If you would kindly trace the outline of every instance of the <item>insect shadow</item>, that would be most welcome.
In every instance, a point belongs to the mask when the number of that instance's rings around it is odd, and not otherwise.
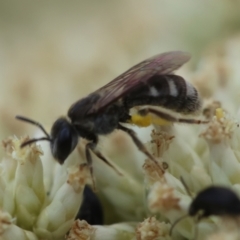
[[[193,198],[188,211],[188,214],[181,217],[175,221],[171,227],[169,234],[171,236],[176,225],[182,220],[188,217],[193,217],[197,224],[204,218],[215,215],[216,216],[220,216],[240,217],[240,200],[236,193],[235,193],[230,189],[226,187],[220,186],[211,186],[206,188],[199,192],[195,198]],[[192,196],[183,178],[181,176],[180,179],[184,186],[188,194],[192,197]],[[194,239],[197,239],[198,231],[196,226]]]
[[[74,103],[70,108],[66,117],[61,117],[54,122],[49,135],[41,124],[28,118],[21,116],[16,116],[17,119],[37,126],[41,129],[45,136],[40,138],[33,138],[23,143],[20,147],[24,147],[34,142],[45,140],[49,141],[52,155],[61,165],[75,148],[81,136],[90,142],[86,144],[85,153],[87,162],[90,168],[91,175],[93,176],[91,150],[99,158],[122,175],[96,148],[99,135],[106,135],[117,129],[124,131],[130,136],[137,147],[142,152],[159,166],[164,173],[163,169],[145,147],[143,143],[139,140],[134,131],[124,126],[124,122],[142,126],[135,122],[130,114],[130,109],[139,106],[150,106],[138,111],[138,115],[144,117],[151,114],[172,122],[178,122],[198,124],[208,122],[194,119],[177,118],[167,113],[151,108],[151,106],[161,106],[167,109],[183,114],[192,114],[198,111],[201,106],[201,100],[197,90],[180,76],[173,74],[173,71],[179,68],[190,59],[190,54],[179,51],[173,51],[160,54],[146,60],[136,65],[101,88]]]

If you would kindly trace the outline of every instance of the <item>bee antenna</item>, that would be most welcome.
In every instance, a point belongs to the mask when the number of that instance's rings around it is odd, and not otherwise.
[[[30,143],[41,140],[46,140],[51,141],[51,137],[50,136],[44,128],[40,123],[25,117],[22,116],[18,116],[17,114],[16,119],[26,122],[27,122],[36,126],[40,128],[46,136],[46,138],[33,139],[26,142],[23,144],[25,145],[23,146],[28,145],[28,144],[25,144],[25,143],[30,142],[29,145]]]
[[[179,218],[174,222],[169,231],[169,234],[171,237],[173,230],[178,223],[182,220],[187,217],[189,217],[189,214],[187,214]],[[182,183],[188,195],[192,198],[193,198],[187,185],[182,176],[180,176],[180,180]]]
[[[182,220],[187,217],[189,217],[189,215],[187,214],[177,219],[172,225],[169,231],[169,234],[171,237],[173,230],[178,223]]]
[[[193,197],[189,189],[189,188],[186,183],[182,176],[180,176],[180,180],[182,183],[188,195],[193,199]]]
[[[26,146],[38,141],[43,141],[44,140],[51,141],[51,139],[49,138],[43,137],[41,138],[34,138],[29,140],[22,143],[20,147],[23,148]]]
[[[198,233],[198,225],[197,225],[199,221],[200,220],[194,219],[195,221],[195,228],[194,239],[197,239]]]

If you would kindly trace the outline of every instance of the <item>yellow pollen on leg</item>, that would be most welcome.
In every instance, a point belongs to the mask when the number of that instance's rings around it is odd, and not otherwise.
[[[134,124],[140,127],[146,127],[152,125],[150,124],[163,125],[168,125],[171,123],[168,121],[157,117],[151,116],[153,115],[148,114],[144,116],[138,115],[139,114],[135,114],[131,116],[131,120],[128,122]]]

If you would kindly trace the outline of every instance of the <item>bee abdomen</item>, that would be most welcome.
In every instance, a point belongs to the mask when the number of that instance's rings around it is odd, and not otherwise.
[[[197,90],[196,91],[195,87],[181,77],[177,75],[155,75],[149,80],[147,85],[142,85],[129,94],[124,100],[125,104],[130,108],[135,106],[148,105],[159,106],[178,112],[185,114],[193,113],[199,110],[201,106],[201,100]]]

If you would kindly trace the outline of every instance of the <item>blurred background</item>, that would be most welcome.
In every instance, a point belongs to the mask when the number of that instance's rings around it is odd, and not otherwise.
[[[66,114],[68,109],[72,103],[108,82],[135,64],[153,55],[170,50],[183,50],[191,53],[193,58],[189,66],[193,68],[199,57],[212,46],[218,45],[228,37],[236,35],[240,30],[240,0],[183,0],[179,1],[159,0],[142,0],[114,1],[110,0],[74,1],[45,1],[25,1],[9,0],[0,2],[0,120],[0,136],[2,140],[10,135],[31,134],[37,129],[29,125],[14,120],[16,114],[27,116],[40,122],[49,130],[52,124],[58,116]]]

